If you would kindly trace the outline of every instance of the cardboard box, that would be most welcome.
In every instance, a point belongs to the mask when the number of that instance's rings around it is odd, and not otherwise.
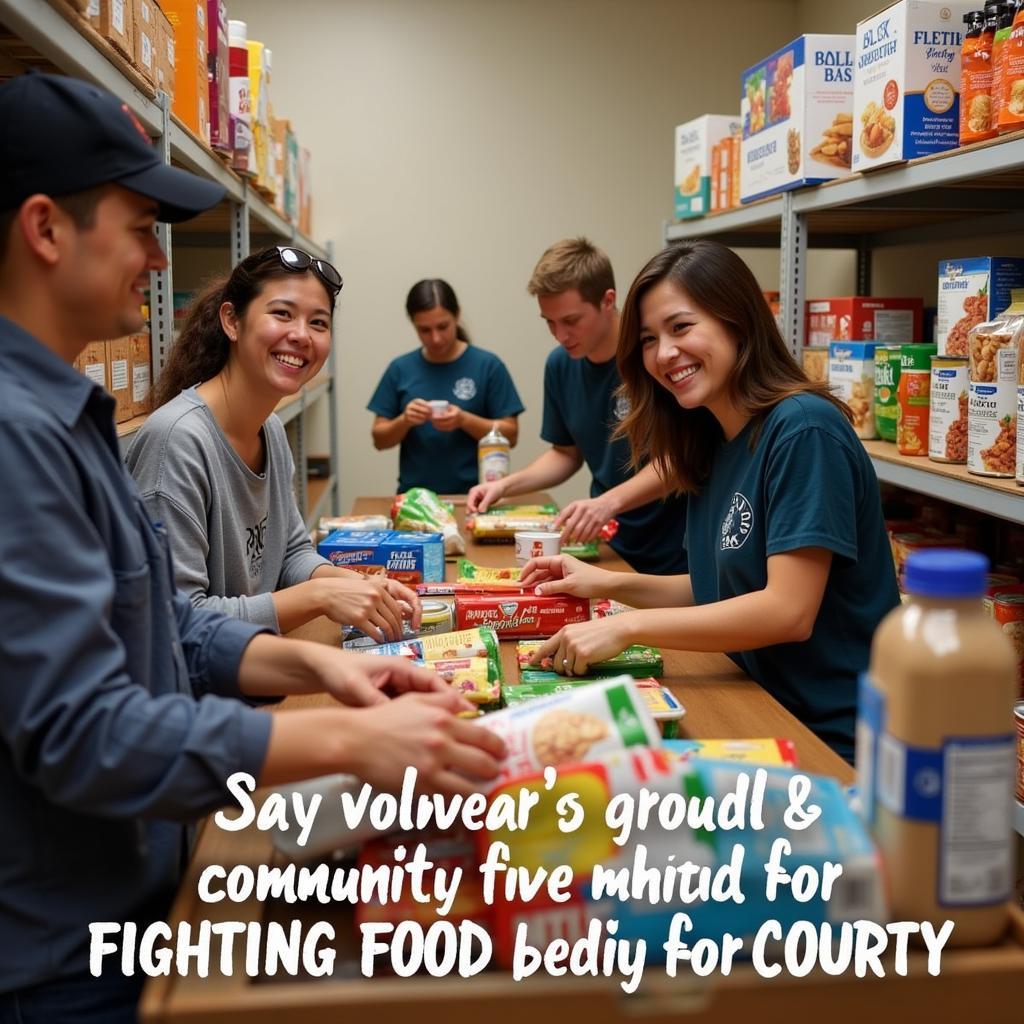
[[[133,0],[90,0],[86,13],[89,20],[101,35],[130,60],[133,60],[135,44]]]
[[[209,101],[210,143],[213,148],[225,151],[231,151],[229,113],[229,96],[230,92],[229,71],[228,18],[225,0],[207,0],[207,68]]]
[[[715,145],[730,136],[731,129],[739,123],[735,115],[713,115],[709,114],[675,127],[674,213],[677,219],[685,219],[702,216],[711,211],[712,184],[717,180],[713,177],[712,159]]]
[[[348,532],[339,530],[333,532],[317,546],[318,553],[333,564],[371,575],[384,575],[407,584],[443,581],[445,569],[444,560],[444,542],[441,534],[412,533],[392,531]]]
[[[802,36],[742,73],[741,201],[746,202],[781,191],[830,180],[849,173],[850,136],[853,132],[853,62],[854,36],[841,34],[811,34]]]
[[[909,343],[921,340],[923,301],[916,298],[884,298],[848,296],[836,298],[814,299],[806,301],[805,344],[827,344],[834,340],[859,340],[889,343]]]
[[[313,233],[312,224],[311,153],[306,147],[300,147],[299,154],[299,211],[298,230],[308,237],[312,237]]]
[[[285,215],[292,224],[297,224],[299,219],[299,150],[297,138],[290,124],[286,122],[287,126],[285,153]]]
[[[876,343],[861,341],[833,341],[829,346],[828,382],[831,390],[849,406],[853,417],[853,426],[857,436],[863,439],[873,439],[877,437],[874,414],[874,363]]]
[[[274,207],[282,216],[287,216],[286,203],[286,152],[289,124],[285,119],[272,118],[271,125],[271,152],[273,165],[274,187]]]
[[[109,390],[109,377],[106,346],[105,341],[95,341],[87,344],[80,355],[80,368],[83,375],[106,390]]]
[[[156,89],[164,92],[173,100],[175,90],[176,68],[176,48],[174,30],[167,16],[158,4],[154,4],[152,10],[155,26],[157,52],[155,60]]]
[[[729,208],[738,208],[741,203],[741,181],[742,171],[741,158],[742,130],[741,125],[737,124],[731,134],[730,141],[732,173],[730,179],[730,192],[728,204]]]
[[[203,141],[209,143],[209,89],[207,63],[206,0],[162,0],[163,10],[173,28],[175,44],[175,86],[173,112],[187,127]]]
[[[107,360],[110,384],[109,389],[115,400],[115,422],[120,423],[132,418],[130,363],[130,340],[127,336],[106,342]]]
[[[1011,290],[1024,286],[1024,259],[996,257],[977,257],[973,258],[944,260],[939,263],[938,284],[938,305],[936,317],[936,339],[938,355],[967,357],[967,333],[974,325],[988,321],[1010,306]]]
[[[148,415],[152,410],[151,340],[149,333],[140,333],[130,337],[129,344],[131,395],[132,417]]]
[[[896,4],[857,24],[854,93],[853,170],[860,171],[947,150],[959,146],[959,96],[964,15],[979,5],[961,0],[900,0]]]
[[[157,50],[157,30],[154,14],[155,0],[134,0],[133,9],[134,34],[133,61],[137,69],[149,83],[155,85],[157,80],[156,70]]]

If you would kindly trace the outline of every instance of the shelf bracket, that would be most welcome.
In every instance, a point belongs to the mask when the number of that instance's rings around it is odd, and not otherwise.
[[[794,210],[794,192],[788,191],[783,194],[780,247],[780,292],[783,336],[793,356],[799,363],[804,342],[804,315],[806,279],[806,259],[808,250],[806,218]]]
[[[249,213],[247,203],[231,201],[230,205],[232,226],[231,231],[231,263],[232,269],[250,254],[251,247]]]
[[[150,304],[152,381],[155,385],[167,361],[173,341],[174,314],[173,305],[173,284],[171,264],[172,253],[171,249],[172,239],[170,224],[158,222],[155,227],[155,234],[160,247],[167,257],[166,269],[150,272]],[[170,100],[166,93],[161,91],[156,93],[156,103],[160,113],[161,133],[156,143],[165,166],[171,163]]]
[[[872,256],[870,237],[861,234],[858,239],[858,245],[856,253],[856,275],[857,289],[856,294],[860,296],[871,296]]]

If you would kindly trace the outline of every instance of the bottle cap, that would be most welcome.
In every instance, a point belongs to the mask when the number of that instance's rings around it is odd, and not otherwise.
[[[928,597],[940,597],[957,598],[980,597],[984,594],[989,563],[987,558],[980,553],[955,549],[934,548],[911,553],[907,558],[904,569],[904,584],[908,593]]]

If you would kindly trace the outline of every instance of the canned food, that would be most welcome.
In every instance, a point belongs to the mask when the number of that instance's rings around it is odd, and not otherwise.
[[[1017,750],[1017,764],[1015,793],[1017,801],[1024,803],[1024,701],[1018,701],[1014,706],[1014,716],[1016,728]]]
[[[971,474],[1005,478],[1014,476],[1016,467],[1016,412],[1017,398],[1015,385],[1003,383],[980,383],[972,380],[969,384],[968,437],[967,469]]]
[[[877,345],[875,351],[874,374],[874,410],[876,430],[880,438],[894,443],[897,438],[898,398],[897,394],[900,377],[900,345]]]
[[[914,456],[926,456],[928,450],[931,359],[936,353],[936,345],[913,344],[902,346],[900,360],[900,378],[898,387],[897,444],[900,454]]]
[[[442,601],[422,601],[421,606],[421,621],[420,634],[446,633],[454,631],[454,616],[452,604]]]
[[[928,458],[938,462],[964,464],[967,460],[968,418],[968,363],[966,359],[934,356],[931,363]]]
[[[1018,686],[1024,678],[1024,593],[1008,593],[1004,592],[996,595],[993,601],[993,618],[1000,626],[1002,631],[1014,645],[1018,664]]]
[[[955,536],[927,533],[899,533],[892,536],[892,548],[897,578],[901,591],[903,587],[903,572],[907,557],[915,551],[927,548],[961,548],[962,544],[959,538]]]
[[[1024,593],[1024,588],[1021,584],[1018,577],[1007,573],[991,573],[986,575],[985,593],[982,599],[982,604],[988,617],[993,617],[993,602],[995,597],[1003,593]]]
[[[1016,438],[1015,469],[1015,480],[1018,485],[1024,486],[1024,384],[1017,386],[1017,394],[1016,405],[1017,415]]]

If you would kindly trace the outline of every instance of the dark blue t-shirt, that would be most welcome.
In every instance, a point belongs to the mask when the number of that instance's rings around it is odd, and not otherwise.
[[[592,475],[590,497],[596,497],[631,478],[629,442],[623,437],[610,442],[610,435],[628,410],[624,400],[615,398],[614,393],[621,382],[614,359],[601,363],[594,363],[585,358],[574,361],[560,346],[550,352],[545,365],[542,439],[553,445],[574,446],[579,449]],[[619,529],[611,545],[638,573],[679,574],[688,571],[684,541],[686,506],[684,498],[672,497],[650,503],[618,515]]]
[[[900,602],[875,472],[860,440],[839,410],[820,396],[804,394],[783,400],[766,415],[754,452],[750,450],[754,420],[730,442],[722,441],[715,454],[708,482],[700,493],[689,497],[687,541],[694,598],[701,605],[763,589],[767,582],[767,557],[808,547],[825,548],[834,554],[820,610],[809,640],[729,655],[750,675],[839,754],[852,762],[858,674],[868,666],[871,637],[882,618]]]
[[[420,348],[393,360],[388,366],[367,407],[373,413],[390,419],[398,416],[412,399],[438,400],[446,399],[473,414],[493,420],[522,413],[524,408],[507,368],[494,354],[471,345],[455,360],[448,363],[431,363],[424,358]],[[477,441],[463,430],[439,431],[429,421],[410,430],[401,444],[398,488],[400,493],[418,485],[443,494],[463,494],[478,482]]]

